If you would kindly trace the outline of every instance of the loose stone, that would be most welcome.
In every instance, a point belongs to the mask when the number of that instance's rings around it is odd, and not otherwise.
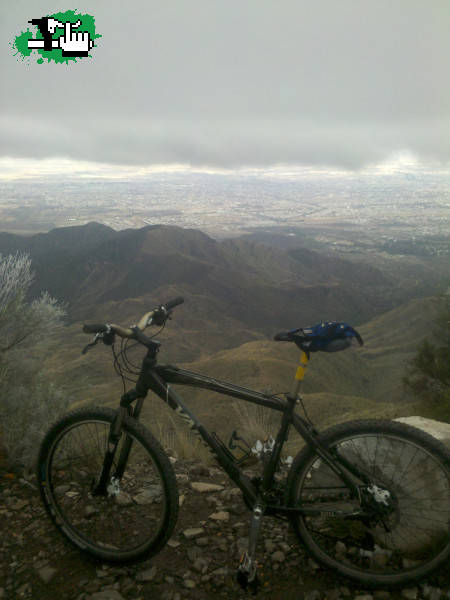
[[[115,502],[120,506],[129,506],[133,504],[133,501],[131,497],[127,492],[121,491],[120,492],[115,498]]]
[[[156,566],[152,566],[151,568],[145,571],[138,573],[136,577],[136,580],[140,582],[148,582],[153,581],[156,575],[157,571],[157,570]]]
[[[196,539],[196,544],[201,547],[207,546],[209,542],[209,538],[207,537],[201,537]]]
[[[213,576],[215,578],[219,578],[224,577],[228,574],[228,570],[227,567],[220,567],[211,572],[211,576]]]
[[[27,506],[28,505],[28,501],[26,500],[20,500],[15,503],[15,504],[11,506],[12,509],[17,511],[21,510]]]
[[[150,486],[137,494],[134,498],[134,500],[137,504],[144,505],[150,504],[159,499],[161,495],[161,489],[159,485]]]
[[[108,571],[103,569],[96,569],[96,574],[98,578],[104,578],[108,576]]]
[[[49,566],[46,566],[38,570],[39,577],[45,582],[43,583],[49,583],[56,573],[57,571],[58,570]]]
[[[203,528],[189,528],[185,530],[184,529],[183,534],[186,539],[193,539],[200,536],[205,533]]]
[[[280,551],[277,551],[273,553],[271,559],[275,562],[283,562],[285,559],[285,555],[284,553]]]
[[[228,521],[230,517],[229,513],[225,511],[220,511],[215,513],[214,513],[209,516],[210,519],[219,522]]]
[[[209,469],[203,465],[201,464],[195,464],[189,468],[189,473],[191,476],[204,477],[209,477]]]
[[[207,566],[208,565],[207,561],[203,558],[198,558],[194,561],[193,566],[193,568],[196,572],[201,573],[206,572]]]
[[[202,492],[200,493],[215,492],[220,491],[224,489],[222,485],[215,484],[211,483],[201,482],[192,482],[191,484],[191,488],[195,491]]]
[[[189,481],[189,476],[185,474],[181,473],[177,473],[176,476],[177,483],[181,485],[187,484]]]
[[[201,557],[202,553],[201,549],[197,546],[192,546],[187,549],[187,553],[188,559],[192,562]]]

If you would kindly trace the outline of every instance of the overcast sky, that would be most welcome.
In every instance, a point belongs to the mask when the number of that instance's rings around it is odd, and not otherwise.
[[[0,157],[39,159],[53,157],[129,165],[185,163],[195,166],[228,167],[297,164],[359,168],[406,151],[431,164],[450,164],[450,0],[167,0],[113,0],[77,1],[71,5],[33,0],[2,1],[0,9],[1,56]],[[90,57],[68,65],[17,60],[9,43],[28,26],[27,20],[75,7],[94,16],[100,38]]]

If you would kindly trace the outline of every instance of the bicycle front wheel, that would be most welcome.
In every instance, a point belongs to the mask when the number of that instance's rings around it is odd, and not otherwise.
[[[288,488],[290,506],[324,507],[320,513],[300,515],[292,520],[295,532],[316,559],[344,575],[369,585],[401,585],[423,578],[450,558],[449,518],[450,514],[450,452],[438,441],[421,431],[400,423],[389,421],[368,420],[344,423],[328,430],[319,436],[320,441],[367,476],[373,484],[360,486],[365,516],[350,515],[352,508],[361,508],[358,499],[351,498],[349,490],[343,482],[313,450],[307,447],[296,458],[289,473]],[[335,514],[340,509],[347,512],[347,516]]]
[[[142,425],[132,419],[125,418],[121,438],[115,454],[105,492],[101,495],[96,493],[106,451],[110,426],[117,413],[109,408],[75,410],[64,417],[53,426],[43,440],[38,459],[38,479],[40,491],[45,507],[54,523],[65,537],[83,551],[104,561],[117,562],[130,562],[147,557],[158,552],[170,537],[176,522],[178,511],[178,495],[176,481],[171,464],[160,445]],[[131,446],[123,475],[117,473],[117,466],[122,448],[131,441]]]

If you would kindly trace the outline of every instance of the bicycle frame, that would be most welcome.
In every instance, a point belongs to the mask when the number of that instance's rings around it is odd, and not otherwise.
[[[121,417],[128,413],[135,419],[139,418],[144,399],[150,389],[155,393],[186,422],[189,427],[209,449],[233,482],[239,487],[250,504],[260,501],[264,494],[272,489],[275,472],[278,466],[282,449],[292,424],[304,439],[342,480],[350,490],[353,497],[359,498],[359,489],[354,477],[364,481],[364,474],[357,471],[355,467],[322,445],[318,439],[318,432],[295,412],[298,394],[308,360],[307,354],[302,352],[293,390],[285,400],[170,365],[156,365],[156,352],[150,348],[144,361],[136,387],[122,396],[121,407],[117,421],[112,426],[110,436],[111,445],[106,454],[99,487],[106,485],[113,458],[120,434]],[[275,439],[274,447],[264,468],[260,488],[240,469],[235,458],[222,441],[211,434],[185,404],[180,395],[173,389],[172,384],[184,385],[209,390],[263,406],[282,413],[281,425]],[[321,512],[320,508],[306,507],[288,507],[265,503],[266,513],[271,512],[286,515],[300,513],[317,514]],[[122,476],[132,444],[131,440],[127,440],[122,449],[116,472],[117,478]],[[135,407],[131,411],[131,404],[137,400]]]
[[[96,333],[92,346],[100,340],[113,347],[114,365],[125,387],[128,374],[139,375],[134,388],[123,394],[118,408],[92,407],[72,411],[57,421],[43,438],[37,461],[37,480],[44,507],[59,531],[78,548],[103,562],[124,563],[152,557],[163,548],[174,533],[179,510],[179,471],[187,467],[174,465],[146,425],[157,424],[157,412],[151,411],[143,424],[139,424],[145,398],[150,390],[179,416],[212,453],[220,468],[229,476],[250,512],[247,544],[237,570],[237,582],[244,588],[257,592],[257,546],[262,534],[263,517],[270,516],[290,521],[297,538],[318,562],[368,587],[403,585],[416,582],[444,565],[449,558],[450,546],[447,530],[449,455],[441,443],[407,425],[383,420],[368,419],[343,422],[319,434],[305,412],[295,409],[304,409],[300,391],[312,346],[304,336],[282,331],[274,336],[276,341],[293,341],[302,352],[291,392],[271,395],[171,365],[157,363],[160,343],[142,333],[149,324],[162,325],[181,298],[177,298],[143,316],[137,326],[129,328],[98,323],[84,326],[85,333]],[[226,409],[233,397],[271,411],[281,420],[273,439],[252,449],[232,429],[232,424],[215,428],[224,440],[208,430],[183,400],[183,385],[206,391],[208,407],[214,402],[213,394],[220,394],[220,405]],[[280,458],[292,428],[306,442],[289,469]],[[120,353],[114,347],[115,335],[145,345],[147,352],[139,371],[127,351],[137,344],[120,343]],[[253,450],[261,460],[258,466],[246,469]],[[345,349],[340,342],[329,351]],[[231,435],[228,445],[225,441],[224,432]],[[237,445],[243,454],[232,452]]]

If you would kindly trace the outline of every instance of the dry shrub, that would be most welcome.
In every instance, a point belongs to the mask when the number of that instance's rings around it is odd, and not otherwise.
[[[3,444],[7,453],[8,463],[11,469],[30,471],[34,470],[35,463],[40,443],[43,436],[57,417],[67,410],[69,402],[66,395],[55,387],[51,382],[47,382],[42,376],[35,376],[32,382],[28,381],[22,384],[11,385],[7,394],[2,397],[1,410],[1,416]]]
[[[42,356],[46,351],[46,346],[51,335],[61,327],[64,309],[45,292],[37,300],[29,301],[27,297],[33,278],[30,258],[25,254],[4,256],[0,255],[0,427],[2,443],[6,450],[8,463],[11,468],[24,468],[27,472],[33,468],[41,437],[56,418],[67,409],[68,400],[65,394],[48,381],[41,371]]]

